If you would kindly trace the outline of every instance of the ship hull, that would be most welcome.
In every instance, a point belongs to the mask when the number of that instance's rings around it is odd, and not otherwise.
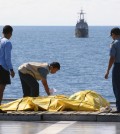
[[[75,31],[75,36],[79,38],[82,37],[88,37],[88,29],[84,29],[76,28]]]

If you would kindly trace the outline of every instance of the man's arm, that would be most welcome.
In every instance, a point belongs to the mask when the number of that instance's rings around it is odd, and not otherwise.
[[[41,81],[47,94],[50,95],[50,90],[48,86],[46,78],[45,80],[43,77]]]
[[[108,68],[105,74],[105,79],[108,79],[109,72],[112,66],[115,61],[115,57],[114,56],[110,56],[109,63],[108,64]]]
[[[15,75],[15,72],[14,72],[11,60],[11,53],[12,45],[9,41],[7,45],[6,44],[5,53],[5,57],[6,63],[10,71],[11,78],[12,77],[16,76]]]
[[[12,63],[11,60],[11,56],[12,44],[9,42],[7,42],[5,48],[5,60],[7,65],[9,69],[13,69]]]

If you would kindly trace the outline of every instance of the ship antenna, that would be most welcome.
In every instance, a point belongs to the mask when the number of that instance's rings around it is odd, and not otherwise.
[[[83,10],[81,10],[80,15],[80,20],[83,20],[84,22],[84,16],[85,12],[84,14]]]

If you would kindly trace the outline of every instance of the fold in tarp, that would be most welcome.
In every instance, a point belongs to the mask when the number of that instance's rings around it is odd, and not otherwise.
[[[99,94],[91,90],[85,90],[76,93],[68,97],[64,95],[59,95],[43,97],[26,97],[4,104],[1,105],[0,108],[1,109],[4,111],[100,111],[102,107],[103,108],[107,108],[107,110],[110,106],[110,103],[104,98]]]

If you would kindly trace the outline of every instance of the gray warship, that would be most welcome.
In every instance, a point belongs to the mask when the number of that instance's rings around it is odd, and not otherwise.
[[[81,12],[78,14],[80,14],[80,18],[77,22],[75,29],[75,36],[79,38],[84,37],[88,37],[88,25],[86,21],[84,19],[84,14],[85,14],[82,9]]]

